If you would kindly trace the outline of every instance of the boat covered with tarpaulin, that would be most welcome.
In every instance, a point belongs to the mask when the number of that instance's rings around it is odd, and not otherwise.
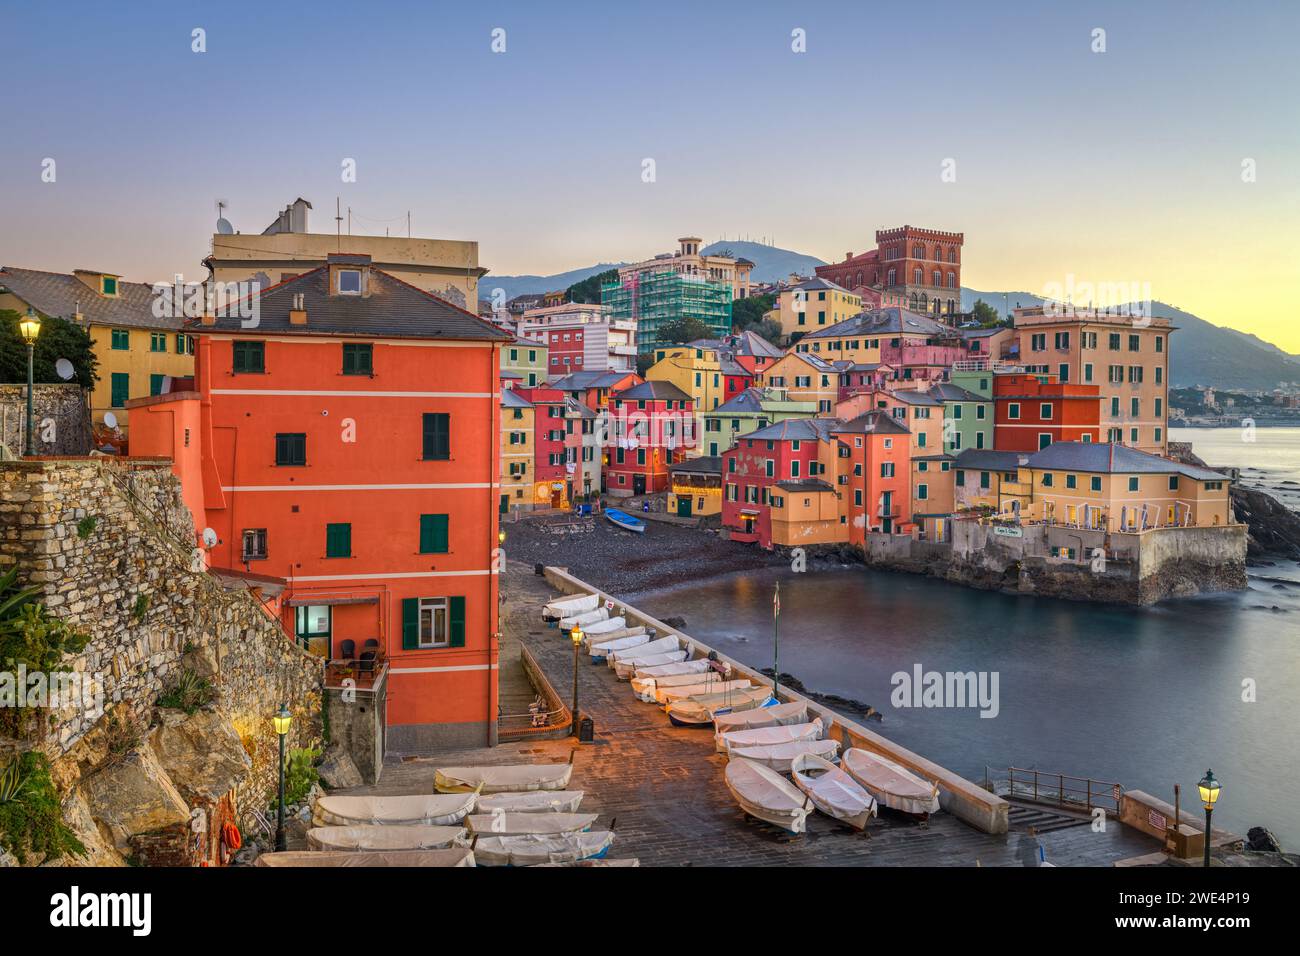
[[[766,706],[741,711],[715,715],[713,720],[715,729],[715,744],[717,752],[725,752],[726,748],[722,738],[724,734],[735,731],[807,722],[807,704],[801,701],[788,703],[776,703],[773,697]]]
[[[307,831],[308,846],[315,850],[348,851],[391,851],[437,849],[468,845],[466,828],[459,826],[391,825],[315,826]]]
[[[876,799],[843,770],[822,757],[811,753],[797,755],[791,764],[791,775],[796,786],[810,798],[818,810],[859,830],[865,829],[869,820],[877,814]]]
[[[812,721],[799,724],[788,724],[731,731],[723,734],[724,752],[740,747],[747,747],[771,745],[803,740],[820,740],[824,735],[824,725],[819,717]]]
[[[490,813],[496,810],[520,813],[555,812],[572,813],[577,811],[584,797],[584,790],[565,790],[559,791],[537,790],[535,791],[505,792],[479,796],[476,804],[475,813]]]
[[[312,820],[318,825],[341,826],[364,825],[457,825],[475,808],[477,797],[473,792],[463,793],[398,796],[353,796],[321,795],[314,803]]]
[[[746,710],[761,707],[771,698],[771,689],[765,686],[758,686],[744,689],[711,694],[670,702],[665,708],[671,722],[681,726],[694,726],[712,723],[716,714]]]
[[[572,763],[551,763],[486,766],[453,766],[437,768],[435,772],[435,787],[439,792],[450,793],[476,790],[484,794],[539,790],[565,790],[572,774]]]
[[[741,758],[760,763],[779,773],[790,774],[793,761],[799,755],[809,753],[831,760],[837,756],[839,749],[839,742],[832,740],[819,739],[817,740],[800,740],[781,743],[746,747],[731,747],[728,754],[732,758]]]
[[[745,760],[732,760],[727,765],[724,775],[726,786],[744,812],[754,817],[785,829],[794,834],[806,832],[806,820],[814,806],[807,796],[790,782],[766,766]]]
[[[880,805],[889,809],[922,817],[939,810],[938,785],[923,778],[894,761],[875,753],[859,748],[849,748],[842,757],[842,766],[849,775],[874,796]]]
[[[614,832],[603,830],[572,832],[557,834],[527,834],[511,836],[478,836],[474,843],[476,863],[480,866],[502,865],[529,866],[545,863],[573,863],[605,856],[614,840]]]
[[[474,855],[471,849],[458,847],[447,849],[384,851],[283,851],[259,854],[255,866],[300,868],[305,867],[472,867],[476,865]]]

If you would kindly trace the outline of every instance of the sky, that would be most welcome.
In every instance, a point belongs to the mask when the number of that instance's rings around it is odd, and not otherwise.
[[[963,284],[981,290],[1047,291],[1071,285],[1126,283],[1166,302],[1300,353],[1300,107],[1300,59],[1293,54],[1300,2],[1039,2],[881,4],[854,2],[654,3],[222,2],[18,3],[0,0],[6,43],[4,133],[0,138],[0,264],[64,271],[88,267],[140,281],[202,276],[219,199],[236,230],[258,233],[300,194],[314,203],[312,231],[332,232],[335,200],[352,209],[353,233],[404,233],[408,211],[417,236],[476,240],[491,275],[545,274],[668,251],[679,236],[759,238],[830,261],[874,247],[875,230],[908,224],[965,233]],[[195,29],[203,29],[206,52],[193,51]],[[355,160],[355,183],[341,179],[348,159]]]

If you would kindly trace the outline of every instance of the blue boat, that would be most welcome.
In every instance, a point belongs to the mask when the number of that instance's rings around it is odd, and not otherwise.
[[[604,513],[609,520],[616,525],[626,530],[638,533],[644,533],[645,529],[645,522],[640,519],[619,510],[613,509],[607,509]]]

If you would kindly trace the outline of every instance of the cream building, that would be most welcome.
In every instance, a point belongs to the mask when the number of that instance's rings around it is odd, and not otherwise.
[[[669,272],[702,278],[731,285],[733,300],[749,297],[751,289],[750,274],[755,264],[746,259],[704,254],[700,253],[702,238],[689,236],[678,239],[679,246],[676,254],[664,253],[647,260],[619,267],[620,284],[635,275],[648,272]]]
[[[796,333],[805,334],[833,326],[862,312],[862,297],[826,279],[813,278],[782,290],[778,297],[776,307],[764,315],[779,321],[785,342]]]

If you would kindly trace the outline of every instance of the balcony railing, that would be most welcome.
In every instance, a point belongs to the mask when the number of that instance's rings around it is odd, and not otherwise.
[[[388,668],[388,661],[380,654],[374,657],[348,658],[332,658],[327,661],[325,672],[325,687],[331,689],[343,689],[372,690],[382,679]]]

